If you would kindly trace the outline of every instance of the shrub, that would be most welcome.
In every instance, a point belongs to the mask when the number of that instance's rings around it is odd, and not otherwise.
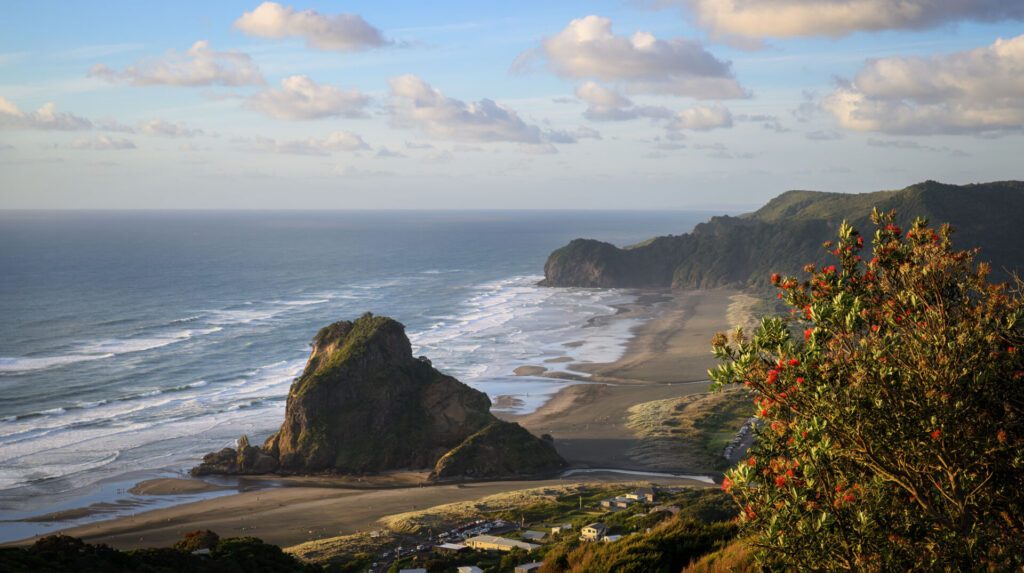
[[[722,363],[710,373],[716,385],[742,383],[753,390],[760,424],[757,443],[748,459],[729,471],[722,485],[740,506],[742,530],[763,565],[803,569],[867,571],[1017,569],[1024,563],[1024,416],[1024,362],[1022,358],[1024,315],[1020,285],[990,284],[987,265],[975,263],[976,251],[954,251],[948,226],[936,231],[919,219],[905,235],[894,223],[894,214],[874,213],[873,259],[862,261],[863,239],[845,222],[835,244],[826,243],[838,264],[819,269],[809,264],[806,278],[771,276],[790,315],[764,319],[751,338],[739,330],[731,337],[716,335],[712,348]]]

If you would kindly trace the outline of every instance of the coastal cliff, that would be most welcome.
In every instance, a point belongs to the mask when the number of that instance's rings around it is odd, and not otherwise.
[[[302,375],[293,382],[288,395],[284,423],[261,447],[249,445],[247,437],[239,439],[238,449],[229,448],[207,455],[192,474],[303,474],[326,473],[363,474],[402,469],[432,469],[432,479],[520,477],[549,474],[566,466],[552,445],[513,423],[501,421],[491,414],[488,396],[435,369],[425,357],[414,358],[402,324],[390,318],[366,314],[354,321],[340,321],[320,330],[314,338],[312,352]]]
[[[995,277],[1007,277],[1007,272],[1024,267],[1024,254],[1015,247],[1024,243],[1024,227],[1018,223],[1024,215],[1024,182],[1010,181],[955,186],[928,180],[901,190],[856,194],[792,191],[781,194],[756,212],[736,217],[720,216],[698,225],[688,234],[659,237],[625,248],[590,239],[577,239],[551,253],[545,265],[542,286],[573,287],[672,288],[691,289],[764,284],[772,272],[795,273],[807,263],[824,261],[822,243],[833,238],[843,219],[859,228],[869,229],[872,206],[884,211],[896,209],[900,224],[906,226],[920,215],[936,224],[948,222],[956,229],[958,242],[980,246],[980,259],[991,262]]]

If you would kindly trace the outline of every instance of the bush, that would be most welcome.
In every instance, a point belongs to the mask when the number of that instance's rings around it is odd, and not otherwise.
[[[202,549],[212,549],[216,547],[220,539],[216,533],[209,530],[198,530],[186,533],[183,539],[174,544],[174,549],[190,553]]]
[[[687,564],[699,557],[722,546],[736,535],[736,526],[731,523],[704,524],[693,520],[676,518],[664,522],[649,532],[629,535],[613,543],[593,542],[580,545],[574,548],[568,545],[557,547],[545,556],[540,573],[677,573]]]
[[[874,258],[865,263],[860,256],[864,240],[844,222],[836,244],[825,244],[839,262],[824,268],[806,267],[807,278],[771,277],[791,314],[763,320],[753,337],[716,335],[712,346],[722,364],[710,373],[717,386],[741,382],[753,390],[761,426],[751,457],[729,472],[722,486],[740,506],[742,531],[766,566],[804,569],[869,571],[1019,569],[1024,562],[1024,416],[1024,362],[1022,358],[1024,311],[1019,280],[1015,286],[989,283],[987,265],[975,263],[975,251],[953,251],[948,226],[936,232],[919,219],[905,235],[893,222],[895,215],[875,213]]]

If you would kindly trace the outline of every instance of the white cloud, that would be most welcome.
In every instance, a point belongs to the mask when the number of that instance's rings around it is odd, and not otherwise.
[[[707,131],[718,128],[725,128],[733,126],[733,116],[727,108],[717,105],[712,107],[702,106],[692,107],[678,112],[668,125],[668,130],[682,130]]]
[[[246,12],[234,22],[235,27],[248,35],[266,38],[275,38],[298,37],[304,38],[308,46],[319,50],[348,52],[357,51],[389,44],[379,29],[369,24],[360,15],[343,13],[332,16],[321,14],[312,10],[297,11],[291,6],[286,7],[274,2],[264,2],[251,12]]]
[[[123,82],[137,86],[165,85],[184,86],[198,86],[221,85],[228,86],[261,85],[265,82],[259,69],[248,54],[235,51],[216,51],[211,49],[208,41],[202,40],[197,42],[183,55],[171,50],[161,58],[143,60],[120,71],[116,71],[103,64],[97,64],[90,70],[89,75],[113,82]]]
[[[307,155],[329,155],[334,152],[367,150],[371,148],[359,135],[346,131],[336,131],[323,138],[312,138],[283,141],[265,137],[257,137],[245,139],[238,141],[246,151],[268,152],[273,153]]]
[[[174,138],[190,138],[204,134],[203,130],[189,128],[182,122],[171,123],[163,120],[155,119],[139,123],[139,132],[150,135]]]
[[[48,102],[35,111],[31,112],[23,112],[12,102],[0,95],[0,127],[47,130],[71,131],[92,129],[93,123],[87,119],[70,113],[56,112],[56,105],[52,102]]]
[[[576,88],[576,96],[585,102],[588,106],[583,115],[588,119],[595,121],[622,121],[640,118],[663,119],[673,116],[671,110],[658,106],[636,106],[633,101],[614,90],[588,80]]]
[[[543,41],[539,49],[530,51],[519,56],[512,69],[524,69],[533,59],[542,58],[553,72],[562,77],[577,79],[595,79],[610,82],[622,82],[631,93],[656,93],[710,99],[740,98],[749,96],[733,76],[730,63],[719,59],[704,49],[700,42],[681,38],[662,40],[647,32],[637,32],[630,37],[618,36],[613,33],[611,19],[592,15],[572,21],[558,34]]]
[[[834,115],[842,127],[850,130],[896,134],[949,134],[999,132],[1024,128],[1024,35],[1007,40],[999,39],[989,46],[952,54],[927,57],[893,57],[868,61],[852,81],[840,86],[822,102],[823,108]]]
[[[974,21],[989,22],[1010,19],[1024,19],[1024,4],[1016,0],[668,0],[659,4],[685,4],[691,8],[700,24],[720,36],[734,36],[757,39],[775,37],[845,36],[858,31],[875,31],[895,29],[921,29],[935,27],[958,21]]]
[[[281,89],[267,89],[256,94],[246,101],[245,106],[262,112],[272,117],[288,120],[304,120],[336,116],[349,117],[362,117],[366,115],[364,109],[370,100],[369,96],[357,90],[343,90],[333,86],[318,84],[306,76],[296,75],[281,79]]]
[[[87,139],[80,139],[71,143],[70,147],[74,149],[85,150],[125,150],[136,149],[134,142],[128,139],[108,136],[109,135],[100,135]]]
[[[415,75],[405,75],[390,79],[392,100],[390,111],[393,124],[398,127],[415,128],[435,138],[466,142],[514,142],[537,145],[547,143],[549,134],[537,126],[527,123],[514,111],[488,99],[468,103],[445,95]],[[560,139],[561,134],[550,132]]]

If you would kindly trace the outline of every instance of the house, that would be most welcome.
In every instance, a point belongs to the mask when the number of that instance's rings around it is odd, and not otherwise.
[[[632,492],[626,494],[625,497],[629,499],[646,503],[654,503],[655,499],[655,490],[650,487],[644,487],[636,489]]]
[[[459,553],[465,551],[469,549],[466,545],[458,543],[442,543],[436,546],[435,545],[435,550],[442,553]]]
[[[600,502],[601,506],[610,509],[625,509],[631,506],[636,500],[626,497],[614,497],[616,498],[606,499]]]
[[[458,566],[457,569],[457,573],[483,573],[482,569],[476,566]]]
[[[547,534],[542,531],[537,531],[529,530],[522,533],[523,539],[530,541],[542,541]]]
[[[540,545],[489,535],[479,535],[465,540],[465,545],[474,549],[483,550],[511,551],[515,549],[521,549],[528,552],[537,549]]]
[[[427,570],[424,568],[414,568],[412,569],[401,569],[400,568],[399,573],[427,573]]]
[[[536,570],[540,568],[543,562],[533,562],[519,565],[514,568],[514,573],[529,573]]]
[[[564,531],[571,531],[574,527],[570,524],[560,524],[562,525],[553,526],[551,529],[551,535],[557,535]]]
[[[590,541],[597,541],[603,538],[607,532],[607,528],[603,523],[595,522],[583,527],[581,531],[581,540]]]
[[[619,540],[624,536],[620,535],[607,535],[601,540],[604,542],[611,543]]]

